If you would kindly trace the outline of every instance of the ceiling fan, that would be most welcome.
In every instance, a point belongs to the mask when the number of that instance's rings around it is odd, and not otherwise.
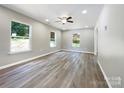
[[[63,25],[67,23],[67,22],[71,23],[75,23],[72,21],[72,17],[70,16],[68,17],[56,17],[59,19],[55,22],[61,22]]]

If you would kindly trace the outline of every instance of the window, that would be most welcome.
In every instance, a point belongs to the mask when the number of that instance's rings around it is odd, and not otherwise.
[[[21,52],[30,50],[30,26],[25,24],[20,23],[12,21],[11,22],[11,44],[10,49],[11,47],[10,52],[14,53],[12,52]]]
[[[50,47],[56,47],[56,39],[55,32],[50,32]]]
[[[79,47],[80,47],[80,34],[76,34],[78,33],[74,34],[73,33],[72,45],[72,47],[76,47],[74,48]]]

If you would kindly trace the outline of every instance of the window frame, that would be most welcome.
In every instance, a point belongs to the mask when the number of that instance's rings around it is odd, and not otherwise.
[[[80,44],[79,47],[74,47],[73,44],[73,36],[74,34],[78,34],[79,36],[79,40],[81,40],[80,37],[80,33],[73,33],[72,36],[72,40],[71,44],[72,48],[80,48],[81,44],[81,42],[78,43]]]
[[[49,44],[50,48],[54,48],[57,47],[57,42],[56,44],[57,41],[56,36],[56,32],[52,31],[50,31],[49,38]],[[50,46],[51,42],[51,32],[54,32],[55,34],[55,46],[53,47]]]
[[[9,42],[10,40],[9,45],[9,53],[7,54],[15,54],[28,52],[32,51],[32,26],[30,24],[17,20],[11,20],[9,26],[10,24],[10,28],[8,29],[10,29],[9,33],[10,31],[9,37],[10,35],[10,39]],[[11,30],[12,22],[16,22],[22,24],[30,26],[29,27],[29,49],[27,50],[21,51],[17,51],[15,52],[11,51]]]

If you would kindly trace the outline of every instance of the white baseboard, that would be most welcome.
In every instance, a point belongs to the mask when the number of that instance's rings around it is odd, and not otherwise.
[[[0,70],[10,67],[16,65],[23,63],[25,63],[38,58],[51,54],[62,50],[57,50],[55,51],[54,51],[47,53],[37,56],[30,58],[20,61],[13,63],[3,66],[0,67]]]
[[[83,51],[73,50],[66,49],[62,49],[60,50],[67,51],[74,52],[78,52],[85,53],[94,54],[94,52]]]
[[[109,88],[113,88],[112,87],[108,79],[106,74],[103,69],[98,59],[97,62],[102,72],[105,79],[107,83]]]

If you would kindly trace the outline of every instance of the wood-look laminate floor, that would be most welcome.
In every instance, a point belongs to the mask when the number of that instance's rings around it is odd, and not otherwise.
[[[60,52],[59,52],[34,60],[27,63],[15,66],[1,70],[0,71],[0,87],[9,88],[18,88],[22,87],[27,88],[35,88],[33,87],[40,88],[44,88],[42,87],[49,88],[88,88],[97,87],[95,88],[104,87],[102,88],[108,87],[106,82],[98,65],[96,61],[95,55],[83,53],[69,52],[62,51]]]

